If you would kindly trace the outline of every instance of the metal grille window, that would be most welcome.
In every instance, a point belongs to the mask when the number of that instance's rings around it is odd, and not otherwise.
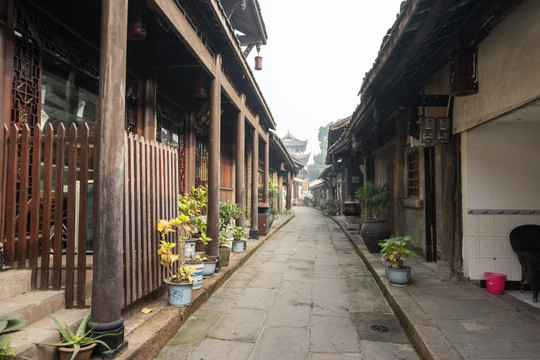
[[[408,196],[419,196],[419,159],[418,150],[407,153],[407,190]]]

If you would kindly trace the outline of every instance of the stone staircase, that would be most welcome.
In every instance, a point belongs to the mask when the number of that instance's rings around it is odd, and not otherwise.
[[[72,329],[76,328],[88,310],[82,309],[65,310],[64,305],[64,290],[52,291],[31,290],[31,270],[17,270],[9,269],[0,271],[0,314],[11,313],[19,313],[27,322],[21,331],[11,334],[11,346],[15,348],[17,356],[40,360],[57,359],[56,349],[52,347],[38,346],[34,345],[35,342],[59,342],[61,337],[53,322],[47,315],[51,314],[63,324],[67,323]],[[87,295],[91,289],[91,280],[87,284]]]

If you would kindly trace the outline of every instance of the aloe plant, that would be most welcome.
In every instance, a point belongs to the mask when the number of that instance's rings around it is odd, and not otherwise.
[[[91,329],[85,332],[87,324],[89,320],[91,312],[90,308],[74,334],[67,324],[63,325],[55,318],[51,314],[47,314],[53,321],[65,341],[57,343],[42,342],[34,343],[37,345],[42,345],[58,347],[73,347],[73,354],[70,360],[73,360],[83,346],[85,347],[95,343],[101,344],[109,350],[111,349],[107,344],[100,339],[107,336],[116,336],[120,334],[109,333],[100,335],[94,338],[89,334],[93,331]]]
[[[21,314],[11,313],[0,315],[0,360],[4,360],[4,356],[10,355],[15,356],[14,348],[10,347],[11,337],[7,335],[21,330],[19,329],[26,324],[26,320],[21,319]]]

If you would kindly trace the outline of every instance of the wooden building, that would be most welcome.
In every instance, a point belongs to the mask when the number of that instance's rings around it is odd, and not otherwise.
[[[540,12],[540,5],[534,1],[443,1],[410,0],[403,2],[397,19],[384,38],[372,69],[366,75],[360,89],[361,100],[341,140],[328,150],[334,164],[338,160],[351,163],[358,161],[350,170],[361,169],[364,180],[388,185],[393,192],[394,204],[387,217],[391,221],[394,235],[412,235],[416,246],[421,247],[427,260],[436,262],[439,275],[445,279],[467,279],[479,283],[484,279],[484,272],[507,273],[509,282],[521,280],[521,269],[517,256],[511,249],[508,236],[513,227],[527,223],[540,224],[539,197],[535,181],[539,168],[537,135],[540,115],[538,111],[540,66],[536,44],[540,38],[540,29],[536,20]]]
[[[6,265],[18,269],[31,269],[33,289],[65,289],[65,307],[86,307],[86,273],[92,271],[92,323],[104,331],[112,331],[123,326],[121,311],[144,296],[161,289],[164,276],[156,256],[158,242],[157,219],[174,217],[177,211],[176,197],[197,185],[209,186],[208,231],[211,238],[219,238],[219,201],[232,201],[245,205],[249,210],[251,235],[257,237],[257,212],[259,173],[267,185],[272,163],[278,163],[281,179],[291,179],[297,170],[287,154],[269,149],[282,146],[269,134],[276,124],[245,58],[254,47],[266,44],[267,35],[257,0],[133,0],[43,1],[1,0],[0,73],[0,112],[5,130],[0,134],[0,224]],[[218,253],[216,240],[206,250],[213,255]],[[120,349],[124,340],[118,338],[112,347]]]

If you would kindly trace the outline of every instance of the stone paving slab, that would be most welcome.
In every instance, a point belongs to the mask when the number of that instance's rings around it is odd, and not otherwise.
[[[268,312],[267,310],[234,307],[227,313],[215,324],[216,326],[207,335],[212,338],[226,340],[249,342],[254,342],[257,338],[262,328]]]
[[[259,360],[294,360],[307,359],[310,331],[304,328],[276,327],[266,326],[256,344],[253,354],[251,358]]]
[[[414,360],[418,357],[372,277],[349,241],[332,221],[310,208],[297,209],[296,217],[270,240],[262,245],[251,259],[217,291],[211,299],[192,315],[160,353],[156,359],[170,359],[173,353],[172,348],[181,348],[176,359],[278,359],[389,359],[399,353],[398,358]],[[385,323],[390,331],[381,335],[368,327],[373,323]],[[356,311],[351,311],[353,303]]]
[[[217,340],[219,339],[205,338],[198,348],[194,350],[192,354],[187,358],[190,360],[221,360],[225,359],[248,360],[253,349],[253,344],[248,342]]]

